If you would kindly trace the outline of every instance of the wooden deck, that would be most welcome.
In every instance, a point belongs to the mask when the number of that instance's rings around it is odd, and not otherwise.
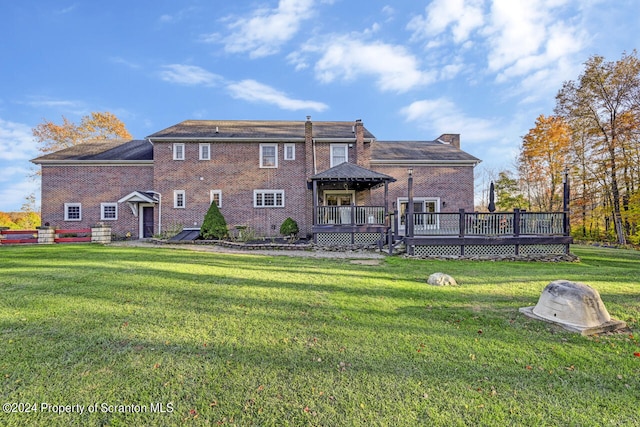
[[[567,254],[572,240],[568,232],[567,215],[562,212],[525,212],[517,210],[510,212],[482,213],[475,212],[417,213],[400,217],[397,212],[387,216],[383,207],[375,206],[316,207],[312,231],[315,243],[328,246],[377,245],[380,249],[387,244],[389,253],[393,253],[394,247],[403,242],[409,255],[438,256],[473,256],[555,254]]]
[[[572,239],[569,235],[567,216],[564,212],[525,212],[518,210],[510,212],[480,213],[461,210],[456,213],[413,213],[413,222],[408,218],[393,221],[393,229],[394,241],[402,238],[410,255],[449,255],[458,256],[481,255],[520,255],[568,253]]]

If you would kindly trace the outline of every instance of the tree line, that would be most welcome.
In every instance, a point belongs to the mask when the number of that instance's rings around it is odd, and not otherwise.
[[[635,50],[615,61],[608,61],[602,56],[594,55],[585,62],[582,74],[575,80],[565,82],[557,94],[553,115],[541,115],[536,119],[534,127],[523,137],[516,163],[517,172],[501,171],[496,184],[497,207],[505,210],[515,208],[546,211],[562,211],[563,181],[568,178],[570,185],[570,206],[572,233],[576,238],[614,241],[621,244],[640,242],[640,61]]]

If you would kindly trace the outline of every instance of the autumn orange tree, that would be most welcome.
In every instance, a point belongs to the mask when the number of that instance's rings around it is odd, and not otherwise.
[[[44,154],[50,153],[82,143],[99,140],[114,139],[131,139],[132,137],[123,122],[118,119],[115,115],[109,112],[93,112],[88,115],[83,117],[79,124],[73,123],[63,116],[61,124],[57,124],[51,121],[44,119],[45,120],[31,130],[36,141],[40,144],[39,149]]]
[[[584,166],[589,165],[592,184],[597,187],[597,193],[593,192],[591,196],[598,196],[599,207],[604,209],[605,230],[612,230],[618,243],[624,244],[629,236],[637,235],[637,224],[634,220],[633,214],[636,210],[633,205],[640,181],[640,172],[638,163],[640,110],[640,61],[635,50],[630,54],[624,54],[620,60],[608,62],[601,56],[592,56],[585,64],[585,70],[576,81],[565,82],[556,97],[556,114],[562,117],[572,129],[572,135],[579,135],[584,138],[583,154],[589,153]]]
[[[540,115],[535,122],[535,126],[524,136],[519,156],[517,160],[520,178],[527,196],[529,205],[536,209],[550,212],[562,210],[562,183],[564,172],[567,167],[567,162],[570,144],[570,135],[569,128],[561,117]]]

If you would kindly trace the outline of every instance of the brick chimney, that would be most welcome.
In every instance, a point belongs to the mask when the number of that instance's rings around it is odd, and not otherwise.
[[[460,134],[443,134],[437,138],[437,141],[439,141],[442,143],[448,144],[460,149]]]
[[[307,179],[315,174],[314,168],[313,135],[313,131],[312,127],[311,116],[306,116],[305,129],[305,170]]]
[[[356,144],[356,164],[361,167],[368,168],[369,167],[369,163],[366,157],[365,147],[364,142],[364,129],[363,124],[361,119],[357,119],[354,126],[355,130]]]

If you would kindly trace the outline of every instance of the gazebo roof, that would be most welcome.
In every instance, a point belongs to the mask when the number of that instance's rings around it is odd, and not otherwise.
[[[345,162],[319,173],[309,178],[313,181],[330,182],[368,182],[374,185],[386,182],[394,182],[397,180],[389,175],[384,174],[364,168],[352,163]]]

